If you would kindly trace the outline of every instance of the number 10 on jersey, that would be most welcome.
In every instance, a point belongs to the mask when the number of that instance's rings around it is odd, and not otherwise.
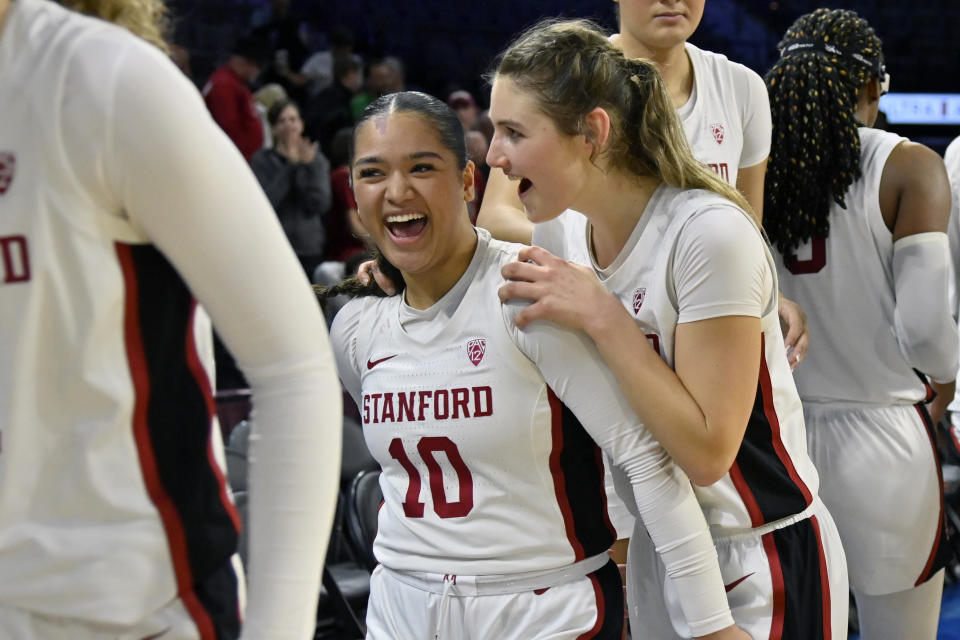
[[[457,448],[456,444],[447,437],[421,437],[416,446],[417,453],[428,469],[429,487],[434,512],[441,518],[465,517],[473,509],[473,493],[472,476]],[[405,516],[413,518],[419,518],[424,516],[425,503],[420,501],[421,479],[418,469],[411,461],[400,438],[394,438],[391,442],[388,450],[392,458],[396,459],[408,476],[408,484],[405,498],[402,504]],[[437,453],[443,453],[456,475],[459,488],[459,499],[454,502],[448,501],[444,485],[443,470],[435,457]]]

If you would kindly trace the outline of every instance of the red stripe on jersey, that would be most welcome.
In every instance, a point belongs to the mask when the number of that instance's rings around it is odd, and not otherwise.
[[[773,602],[772,607],[771,626],[769,640],[781,640],[783,635],[785,612],[785,587],[782,567],[776,547],[773,532],[762,535],[763,546],[768,559],[771,577]]]
[[[942,471],[937,452],[935,437],[933,431],[933,426],[921,406],[918,404],[914,406],[924,426],[929,439],[940,488],[938,491],[940,504],[937,528],[928,559],[914,586],[919,586],[928,580],[933,566],[937,558],[941,540],[943,536],[944,520],[944,503]]]
[[[564,443],[563,434],[563,411],[562,404],[553,391],[548,389],[548,399],[551,411],[552,448],[549,460],[549,465],[554,483],[556,497],[563,519],[567,538],[574,553],[575,561],[582,561],[585,557],[584,548],[576,536],[572,509],[566,490],[566,481],[561,461]]]
[[[812,494],[797,472],[792,460],[783,443],[779,421],[774,404],[771,379],[766,361],[765,342],[765,336],[761,333],[761,356],[759,376],[759,382],[764,405],[764,413],[770,426],[773,447],[791,479],[800,491],[808,507],[812,502]]]
[[[187,365],[203,397],[207,412],[208,422],[212,430],[215,411],[215,404],[211,384],[206,371],[201,362],[198,354],[194,332],[197,304],[195,298],[191,303],[185,347]],[[233,503],[228,496],[227,483],[223,472],[214,455],[212,433],[208,438],[207,456],[210,467],[218,485],[220,498],[225,510],[232,520],[237,531],[241,529],[241,519]]]
[[[764,518],[758,502],[743,475],[738,463],[735,461],[729,471],[731,479],[747,510],[751,520],[751,527],[757,527],[764,524]]]
[[[578,636],[576,640],[588,640],[596,637],[602,628],[605,618],[605,600],[601,586],[598,579],[595,574],[590,574],[589,577],[594,590],[597,613],[595,624],[590,630]]]
[[[193,590],[194,581],[188,558],[186,539],[183,524],[173,502],[161,483],[149,432],[148,415],[151,387],[139,319],[139,289],[130,246],[116,242],[116,251],[125,283],[124,339],[134,392],[133,428],[139,461],[148,495],[157,509],[167,537],[179,595],[200,633],[202,640],[217,640],[211,618],[198,600]]]
[[[831,602],[831,598],[828,569],[826,560],[826,556],[820,527],[816,516],[811,516],[810,521],[817,539],[818,558],[821,586],[822,608],[823,640],[832,640]]]
[[[601,480],[599,493],[601,497],[603,518],[605,526],[616,539],[617,532],[609,517],[605,481],[605,473],[600,473]],[[595,457],[598,469],[604,470],[605,468],[602,451],[598,446],[595,453]]]

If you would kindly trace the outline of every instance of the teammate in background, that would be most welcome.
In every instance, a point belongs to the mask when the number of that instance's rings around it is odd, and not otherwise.
[[[0,0],[0,237],[0,588],[0,638],[303,639],[312,637],[320,575],[338,487],[340,392],[322,317],[303,274],[264,195],[240,154],[210,117],[198,92],[162,51],[112,24],[72,12],[47,0]],[[252,385],[257,434],[251,463],[250,592],[244,616],[243,577],[236,556],[238,518],[224,482],[222,446],[211,391],[210,323],[206,308]],[[163,46],[152,18],[162,14],[162,3],[84,2],[84,10],[122,16],[127,27]]]
[[[950,183],[952,198],[951,212],[948,228],[948,242],[953,265],[953,269],[951,281],[951,292],[950,307],[955,316],[960,316],[960,137],[956,137],[948,146],[944,154],[944,162]],[[948,405],[949,415],[949,429],[950,445],[956,458],[960,459],[960,392],[955,392],[952,402]]]
[[[693,158],[664,84],[652,62],[626,57],[588,22],[543,23],[524,34],[505,51],[494,76],[490,111],[496,130],[487,161],[511,178],[534,226],[534,243],[502,270],[510,281],[499,290],[501,299],[525,298],[534,301],[513,318],[525,332],[548,321],[584,331],[593,341],[641,420],[693,482],[717,547],[734,621],[755,638],[839,638],[846,634],[848,593],[843,553],[832,518],[817,496],[818,475],[807,454],[801,406],[782,344],[774,263],[743,195]],[[639,638],[688,638],[693,634],[674,602],[674,581],[665,575],[639,522],[629,542],[628,582],[631,628]],[[572,234],[556,217],[569,208],[584,213],[579,234]],[[587,257],[592,269],[559,259],[556,255]]]
[[[619,32],[609,40],[629,58],[645,58],[655,63],[680,118],[684,132],[696,159],[740,191],[762,220],[764,175],[770,147],[771,126],[768,100],[762,79],[750,69],[719,54],[699,49],[687,41],[701,21],[706,0],[615,0],[618,6]],[[484,201],[476,222],[498,238],[530,244],[533,225],[525,215],[515,189],[498,169],[492,169]],[[779,309],[787,333],[785,342],[791,367],[795,368],[803,359],[810,341],[801,307],[780,296]],[[577,216],[572,213],[564,215],[574,220]]]
[[[820,9],[798,18],[778,45],[782,57],[767,75],[774,121],[774,144],[766,184],[767,232],[777,250],[782,289],[806,309],[815,336],[805,365],[794,373],[806,416],[810,453],[822,477],[821,494],[834,514],[846,550],[850,580],[857,602],[861,632],[864,640],[935,638],[948,549],[943,540],[942,482],[931,420],[926,407],[927,387],[917,370],[931,377],[939,395],[931,406],[936,422],[953,394],[958,362],[958,337],[947,296],[951,267],[946,233],[950,208],[950,189],[941,159],[932,151],[897,135],[869,128],[877,115],[878,101],[889,86],[880,41],[870,26],[853,11]]]
[[[586,337],[544,323],[520,332],[511,318],[525,305],[500,303],[501,267],[516,258],[521,246],[499,242],[470,223],[467,204],[473,199],[474,164],[468,161],[463,129],[454,111],[438,99],[414,91],[385,95],[369,105],[355,129],[351,169],[360,218],[403,292],[401,296],[355,298],[339,311],[331,335],[343,383],[360,407],[368,446],[383,468],[380,482],[384,497],[374,549],[380,564],[373,573],[367,619],[369,640],[405,638],[620,639],[623,631],[622,587],[618,571],[606,552],[615,537],[605,512],[601,447],[621,466],[629,493],[675,582],[679,601],[701,637],[747,639],[732,623],[709,532],[689,484],[616,390],[616,382]]]

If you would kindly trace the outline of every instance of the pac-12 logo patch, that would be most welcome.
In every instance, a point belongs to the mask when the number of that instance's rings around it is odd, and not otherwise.
[[[12,182],[14,177],[16,164],[15,157],[12,152],[0,152],[0,195],[3,195],[8,189]]]
[[[633,308],[636,315],[639,311],[644,301],[646,293],[646,287],[639,287],[634,291],[633,296]]]
[[[714,138],[718,145],[723,143],[724,137],[724,126],[719,123],[714,123],[710,125],[710,128]]]
[[[486,341],[482,338],[468,340],[467,346],[467,354],[469,359],[474,366],[478,366],[485,354],[485,349]]]

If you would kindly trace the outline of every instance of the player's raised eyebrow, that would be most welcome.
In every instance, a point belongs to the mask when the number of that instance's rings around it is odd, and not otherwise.
[[[408,158],[413,160],[427,158],[432,158],[440,160],[444,159],[441,154],[431,151],[418,151],[408,155]],[[374,164],[385,162],[385,160],[379,156],[372,155],[370,156],[364,156],[355,160],[353,165]]]

